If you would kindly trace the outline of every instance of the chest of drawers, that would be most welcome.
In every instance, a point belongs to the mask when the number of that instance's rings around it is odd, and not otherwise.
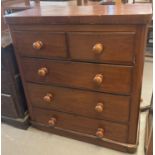
[[[139,106],[141,89],[144,55],[144,51],[147,26],[151,18],[151,5],[131,5],[109,6],[85,6],[55,7],[37,8],[24,11],[20,13],[15,13],[5,18],[8,23],[10,28],[13,41],[25,91],[32,125],[40,129],[76,139],[127,152],[131,152],[135,151],[137,146],[139,111]]]

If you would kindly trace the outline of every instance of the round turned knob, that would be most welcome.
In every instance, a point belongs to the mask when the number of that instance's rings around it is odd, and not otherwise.
[[[33,48],[37,50],[41,49],[43,46],[43,45],[42,41],[37,41],[33,43]]]
[[[95,84],[100,85],[102,83],[103,79],[103,75],[101,74],[97,74],[94,78],[93,80]]]
[[[47,68],[45,67],[38,69],[38,75],[43,77],[46,76],[46,75],[48,72]]]
[[[43,98],[44,101],[48,103],[51,103],[53,100],[53,95],[51,93],[47,93]]]
[[[97,105],[95,107],[95,111],[100,113],[103,112],[103,103],[97,103]]]
[[[103,138],[104,136],[104,129],[102,128],[98,128],[96,134],[97,137],[99,138]]]
[[[55,126],[56,122],[56,118],[53,117],[49,119],[48,124],[50,126]]]
[[[93,48],[94,54],[101,54],[102,53],[104,48],[102,44],[100,43],[98,43],[94,45]]]

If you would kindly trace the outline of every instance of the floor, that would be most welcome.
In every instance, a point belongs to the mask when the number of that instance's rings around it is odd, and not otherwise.
[[[15,128],[5,124],[2,124],[2,155],[128,155],[127,153],[123,153],[94,145],[67,138],[56,135],[51,134],[44,132],[41,131],[31,127],[28,128],[28,130],[23,130]],[[153,81],[152,74],[153,64],[151,58],[147,58],[145,62],[144,73],[143,87],[142,94],[143,101],[141,105],[142,106],[149,104],[152,92],[152,79]],[[144,141],[145,123],[147,112],[142,112],[140,118],[140,135],[139,146],[137,152],[132,155],[144,155]]]

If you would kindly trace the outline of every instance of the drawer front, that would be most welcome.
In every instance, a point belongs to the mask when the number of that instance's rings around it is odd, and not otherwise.
[[[103,137],[106,138],[113,140],[115,140],[121,142],[126,142],[127,136],[128,127],[125,125],[107,122],[107,121],[96,120],[69,114],[54,111],[39,109],[35,108],[37,109],[33,109],[33,121],[35,121],[44,124],[48,126],[62,128],[68,130],[70,130],[95,136],[98,131],[99,127],[101,129],[103,129]]]
[[[34,84],[27,83],[27,87],[31,103],[35,107],[57,110],[64,112],[77,114],[88,117],[108,120],[120,122],[128,122],[129,112],[129,100],[130,98],[128,96],[110,95],[102,93],[98,93],[73,89],[65,88],[50,86],[46,86]]]
[[[116,93],[121,94],[130,94],[131,84],[132,67],[126,66],[122,66],[98,64],[82,63],[66,61],[57,61],[38,59],[30,59],[24,58],[23,60],[22,58],[22,63],[25,75],[25,79],[28,81],[36,82],[46,84],[55,84],[63,86],[71,87],[80,88],[99,91],[104,92]]]
[[[90,33],[70,33],[68,34],[69,42],[70,54],[72,59],[83,60],[90,61],[103,62],[122,63],[131,63],[133,62],[134,50],[134,41],[135,33],[133,32],[108,32],[94,33],[88,32]]]
[[[66,51],[66,47],[65,34],[63,33],[42,32],[25,32],[21,31],[23,32],[14,32],[13,35],[15,39],[16,48],[19,53],[24,56],[41,57],[45,57],[49,58],[50,57],[54,57],[63,58],[67,56]]]

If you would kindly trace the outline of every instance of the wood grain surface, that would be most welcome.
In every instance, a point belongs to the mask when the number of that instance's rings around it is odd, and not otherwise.
[[[49,6],[43,7],[39,7],[36,9],[29,9],[25,11],[23,11],[19,13],[15,13],[10,15],[6,15],[6,21],[11,24],[21,24],[25,23],[30,24],[41,24],[39,23],[46,24],[92,24],[130,24],[146,24],[151,20],[152,12],[152,5],[150,4],[129,4],[123,5],[106,5],[74,6],[67,7],[65,6],[58,6],[58,5],[53,7]],[[35,16],[35,20],[33,20],[34,18]]]
[[[96,91],[112,93],[121,94],[125,94],[127,95],[131,93],[132,75],[132,67],[128,66],[110,65],[99,64],[83,63],[67,61],[56,61],[40,59],[27,58],[23,58],[22,60],[22,64],[25,76],[26,81],[37,82],[37,83],[48,84],[53,84],[62,86],[80,88],[92,90]],[[37,74],[38,70],[39,69],[43,67],[47,67],[48,73],[45,77],[41,77]],[[103,82],[99,85],[98,85],[93,81],[94,77],[98,74],[102,74],[103,76]]]
[[[34,118],[33,122],[34,121],[48,125],[48,122],[51,117],[52,117],[56,118],[56,122],[55,127],[58,127],[74,131],[76,131],[92,135],[96,135],[96,132],[98,128],[104,128],[105,132],[105,133],[104,137],[107,138],[118,141],[122,142],[126,142],[127,138],[127,133],[128,127],[125,125],[121,125],[116,123],[112,123],[104,121],[96,120],[83,117],[69,114],[59,112],[48,110],[39,109],[35,108],[36,109],[33,109]]]
[[[70,57],[73,59],[78,60],[93,61],[98,62],[102,62],[106,63],[108,62],[115,63],[126,62],[132,64],[134,60],[133,58],[134,56],[134,41],[135,33],[133,32],[101,32],[95,33],[91,32],[83,33],[85,32],[77,33],[68,33],[69,45]],[[103,51],[99,54],[95,54],[95,51],[93,51],[93,47],[98,43],[102,44],[103,48]]]
[[[57,58],[65,57],[67,56],[66,49],[66,45],[65,34],[63,33],[45,32],[27,32],[17,31],[19,32],[15,32],[15,40],[17,49],[20,54],[25,56],[40,57],[49,57],[47,58],[54,57],[59,57]],[[42,44],[42,48],[37,50],[38,49],[33,48],[33,43],[37,41],[41,41],[43,45]]]
[[[151,4],[143,4],[112,5],[102,6],[97,4],[90,6],[60,6],[38,7],[21,12],[12,14],[5,17],[11,31],[17,59],[26,95],[31,121],[34,127],[65,136],[70,137],[123,151],[131,152],[135,151],[137,146],[138,130],[139,110],[144,60],[144,52],[146,39],[147,27],[152,18],[152,8]],[[106,139],[99,139],[96,135]]]
[[[86,116],[86,117],[102,119],[119,122],[127,123],[128,121],[129,115],[129,111],[130,97],[128,96],[123,96],[115,95],[85,91],[74,89],[65,88],[50,86],[41,85],[37,84],[27,83],[27,87],[32,106],[41,108],[57,110],[58,111],[66,112],[79,115]],[[52,102],[48,103],[43,100],[43,97],[48,93],[51,93],[53,96]],[[95,107],[99,102],[103,103],[103,112],[99,113],[95,111]]]

